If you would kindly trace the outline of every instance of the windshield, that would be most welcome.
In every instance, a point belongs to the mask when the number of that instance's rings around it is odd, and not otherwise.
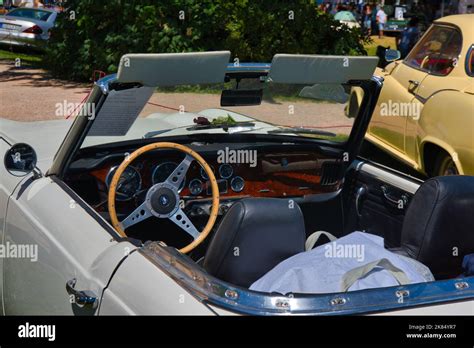
[[[196,134],[221,133],[230,137],[236,134],[247,133],[286,136],[290,138],[309,138],[340,143],[347,140],[352,129],[353,119],[346,116],[349,108],[348,101],[350,86],[336,85],[310,85],[278,84],[261,77],[249,79],[245,78],[238,81],[231,81],[222,84],[206,85],[180,86],[154,89],[139,96],[130,91],[127,96],[121,91],[106,103],[113,104],[105,107],[99,112],[92,128],[81,147],[135,139]],[[260,105],[226,106],[226,99],[222,103],[221,96],[222,90],[243,92],[257,98],[259,90],[262,98]],[[122,119],[129,117],[129,111],[144,106],[136,119],[132,116],[130,129]],[[83,115],[92,115],[90,110]],[[145,99],[141,105],[141,98]]]

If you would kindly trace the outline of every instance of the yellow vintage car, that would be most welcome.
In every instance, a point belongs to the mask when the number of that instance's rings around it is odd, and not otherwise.
[[[448,16],[435,21],[410,52],[404,60],[393,61],[383,69],[377,69],[375,74],[384,78],[384,84],[366,136],[369,141],[411,166],[418,171],[429,176],[465,174],[474,175],[474,14]],[[358,91],[353,91],[350,105],[359,105]],[[350,116],[354,114],[354,109],[346,111]],[[393,58],[398,59],[399,55]]]

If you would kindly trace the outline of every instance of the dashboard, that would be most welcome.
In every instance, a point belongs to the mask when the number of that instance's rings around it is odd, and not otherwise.
[[[235,200],[245,197],[301,197],[307,195],[338,191],[341,185],[340,180],[329,180],[325,177],[331,168],[338,165],[337,160],[328,156],[296,146],[270,146],[253,148],[231,143],[226,149],[255,151],[255,160],[250,163],[234,163],[235,161],[223,161],[219,154],[224,145],[219,143],[219,147],[209,146],[190,147],[201,155],[210,166],[218,182],[221,204],[219,213],[223,215]],[[184,154],[177,151],[160,150],[147,153],[133,161],[122,174],[117,187],[116,206],[117,212],[126,215],[142,202],[148,189],[153,185],[164,181],[184,158]],[[116,169],[130,151],[118,151],[95,155],[90,158],[85,158],[73,164],[72,169],[65,181],[77,191],[95,210],[106,213],[108,188]],[[190,216],[206,215],[209,210],[212,196],[208,178],[204,170],[197,162],[193,161],[179,190],[180,197],[184,205],[190,207]]]

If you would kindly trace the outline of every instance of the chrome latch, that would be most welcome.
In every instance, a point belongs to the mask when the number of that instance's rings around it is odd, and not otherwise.
[[[77,280],[75,277],[66,283],[66,290],[68,294],[74,296],[74,303],[81,305],[90,305],[94,310],[98,304],[98,297],[94,292],[90,290],[86,290],[80,291],[75,289],[75,287]]]

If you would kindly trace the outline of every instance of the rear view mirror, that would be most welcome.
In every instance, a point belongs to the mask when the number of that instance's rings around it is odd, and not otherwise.
[[[392,49],[387,49],[385,52],[385,60],[388,62],[392,62],[397,60],[401,58],[401,54],[400,51]]]
[[[4,157],[4,164],[6,169],[11,175],[19,177],[25,176],[30,173],[35,169],[37,161],[36,153],[30,145],[22,143],[19,143],[12,146],[6,153]]]
[[[230,106],[245,106],[260,105],[262,101],[263,95],[263,89],[257,89],[253,90],[222,90],[220,105],[229,107]]]

